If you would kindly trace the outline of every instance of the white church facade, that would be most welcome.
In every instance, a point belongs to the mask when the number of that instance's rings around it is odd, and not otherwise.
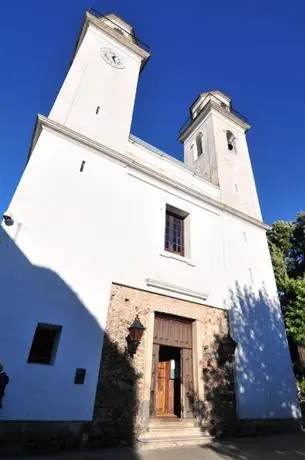
[[[193,419],[195,431],[213,409],[213,401],[207,397],[209,373],[205,372],[207,359],[218,361],[215,344],[230,335],[236,345],[234,360],[234,403],[238,420],[289,421],[299,417],[296,387],[266,237],[267,226],[263,223],[246,140],[249,123],[232,108],[231,98],[219,91],[204,92],[191,104],[189,121],[180,131],[179,137],[185,149],[183,163],[130,134],[130,129],[139,75],[151,53],[136,39],[132,27],[115,15],[104,16],[87,12],[70,68],[48,117],[38,115],[27,165],[7,211],[1,229],[0,281],[2,294],[0,346],[2,360],[10,379],[0,412],[0,422],[85,423],[98,435],[124,437],[122,426],[129,430],[128,438],[149,439],[150,430],[164,417],[178,423]],[[131,354],[126,338],[135,318],[145,330],[137,348]]]

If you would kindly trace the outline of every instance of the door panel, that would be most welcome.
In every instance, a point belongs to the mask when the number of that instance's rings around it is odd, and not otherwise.
[[[157,384],[156,407],[156,416],[163,416],[168,414],[168,408],[169,386],[169,361],[158,362],[157,373]]]
[[[169,379],[168,391],[167,406],[167,413],[170,415],[174,415],[174,379]]]
[[[181,348],[192,348],[192,323],[178,319],[171,318],[159,316],[155,316],[154,333],[154,342],[162,345],[173,346]]]

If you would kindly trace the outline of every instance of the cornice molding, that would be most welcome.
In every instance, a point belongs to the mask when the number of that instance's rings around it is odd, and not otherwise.
[[[204,301],[208,299],[208,294],[203,292],[195,291],[190,289],[175,285],[170,284],[166,282],[161,281],[152,279],[148,277],[145,281],[147,286],[164,290],[179,294]]]
[[[123,153],[114,150],[87,137],[67,127],[44,116],[39,114],[37,120],[29,154],[29,159],[43,128],[51,130],[61,135],[79,143],[101,155],[106,155],[132,168],[171,186],[176,189],[202,201],[224,212],[247,222],[266,231],[271,227],[267,224],[225,204],[201,192],[195,190],[190,186],[185,185],[159,172],[152,169]]]
[[[122,35],[120,35],[113,30],[102,21],[101,21],[89,12],[86,12],[86,15],[84,21],[77,44],[73,58],[77,52],[82,42],[89,25],[92,25],[98,29],[102,31],[122,44],[141,57],[142,61],[142,67],[147,60],[151,54],[138,45]]]
[[[212,110],[213,108],[217,112],[234,122],[241,127],[244,131],[250,129],[250,125],[242,120],[238,116],[231,112],[223,108],[218,104],[213,101],[208,101],[202,110],[195,119],[190,121],[190,123],[180,135],[179,137],[179,141],[184,142],[197,127]]]

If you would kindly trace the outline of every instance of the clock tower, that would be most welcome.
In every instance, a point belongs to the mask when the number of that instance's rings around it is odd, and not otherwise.
[[[149,56],[148,48],[136,38],[132,27],[116,15],[112,14],[105,16],[90,10],[86,14],[70,68],[61,89],[49,115],[50,119],[110,148],[120,152],[125,151],[129,135],[139,74]]]

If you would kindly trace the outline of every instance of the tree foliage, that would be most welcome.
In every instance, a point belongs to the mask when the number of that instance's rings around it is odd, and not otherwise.
[[[295,278],[300,277],[304,278],[305,270],[305,212],[301,212],[297,214],[296,220],[294,224],[293,232],[291,240],[291,248],[290,252],[293,263],[290,269],[292,277]]]
[[[291,248],[292,243],[291,242],[294,227],[292,222],[278,221],[273,224],[272,228],[268,232],[268,238],[269,242],[273,244],[283,253],[284,257],[287,257]]]
[[[292,337],[296,343],[301,345],[305,343],[305,280],[300,278],[301,279],[290,279],[287,284],[286,305],[285,318],[286,328],[288,335]]]
[[[284,315],[287,333],[292,338],[294,342],[300,345],[305,344],[305,212],[298,213],[294,222],[287,222],[281,221],[275,222],[267,234],[270,252],[280,299]]]

